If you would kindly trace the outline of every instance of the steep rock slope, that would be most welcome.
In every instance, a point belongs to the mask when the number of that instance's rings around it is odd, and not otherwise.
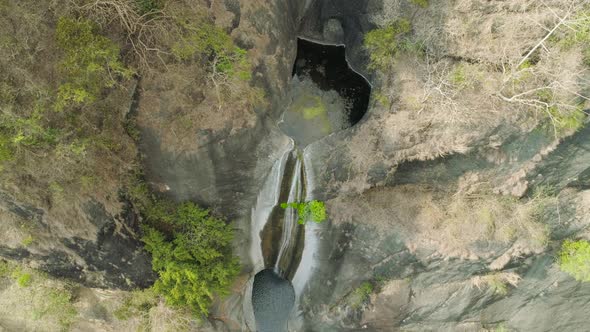
[[[54,106],[59,84],[65,81],[65,70],[60,65],[64,58],[64,50],[57,46],[56,25],[59,17],[68,15],[71,4],[58,4],[54,7],[46,3],[23,1],[3,1],[0,5],[0,35],[2,100],[0,106],[2,113],[2,143],[3,155],[0,191],[1,238],[0,245],[0,256],[12,260],[17,260],[59,277],[66,277],[95,287],[135,288],[148,286],[154,279],[149,258],[136,238],[137,220],[133,210],[120,195],[120,190],[134,165],[137,149],[123,126],[132,101],[134,82],[130,80],[105,91],[91,109],[59,111]]]
[[[587,126],[575,133],[567,128],[560,133],[537,109],[508,100],[503,80],[515,78],[507,73],[529,54],[561,17],[572,15],[569,1],[539,2],[467,1],[431,2],[427,8],[405,1],[364,1],[338,6],[328,1],[318,1],[302,33],[310,39],[334,42],[334,19],[341,23],[340,41],[350,48],[349,60],[361,72],[371,73],[377,95],[374,104],[357,128],[331,136],[313,146],[314,173],[318,176],[316,195],[326,198],[331,221],[322,232],[323,248],[319,258],[319,269],[301,303],[309,330],[402,330],[421,331],[503,329],[525,331],[584,330],[584,306],[573,304],[587,302],[590,288],[559,270],[555,257],[563,238],[587,238],[587,153],[585,147]],[[368,58],[356,54],[367,31],[404,18],[411,23],[410,40],[422,45],[426,58],[419,53],[400,53],[386,70],[367,70]],[[571,80],[583,82],[588,69],[582,64],[581,48],[563,49],[554,41],[545,43],[548,51],[535,52],[535,79],[555,64],[561,73],[583,72]],[[562,84],[572,81],[554,72],[551,77]],[[584,94],[584,83],[573,83],[574,92]]]

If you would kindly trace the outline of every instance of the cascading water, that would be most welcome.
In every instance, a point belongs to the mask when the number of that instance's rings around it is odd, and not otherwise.
[[[298,55],[285,111],[278,127],[293,140],[276,162],[269,173],[252,212],[252,246],[250,250],[251,258],[257,271],[252,288],[252,304],[258,332],[279,332],[287,330],[287,322],[313,271],[315,263],[314,256],[319,246],[318,232],[321,226],[312,222],[307,222],[303,225],[299,224],[296,208],[281,208],[281,203],[299,203],[313,200],[313,175],[306,165],[310,165],[310,144],[337,131],[348,128],[361,118],[368,105],[370,86],[361,76],[349,68],[344,55],[344,47],[322,45],[299,39]]]
[[[293,228],[297,226],[297,212],[293,209],[286,209],[283,220],[283,230],[281,239],[281,243],[274,268],[275,273],[283,276],[280,267],[289,264],[288,262],[284,262],[285,259],[284,254],[291,250],[294,244],[293,237],[292,239]],[[304,192],[305,192],[302,179],[303,177],[303,164],[301,160],[297,158],[291,182],[287,203],[301,202],[304,197]]]

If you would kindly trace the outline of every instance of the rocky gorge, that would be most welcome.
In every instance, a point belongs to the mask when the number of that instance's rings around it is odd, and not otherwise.
[[[270,1],[224,0],[205,3],[216,24],[226,30],[238,46],[246,50],[255,70],[249,84],[264,90],[266,105],[234,104],[218,108],[203,71],[194,64],[170,64],[165,72],[135,80],[118,98],[120,118],[133,117],[142,136],[132,153],[139,153],[146,181],[160,194],[177,201],[194,201],[231,220],[235,231],[233,246],[242,268],[228,295],[216,299],[208,319],[197,330],[224,331],[256,331],[257,323],[254,293],[257,273],[277,265],[283,228],[263,231],[266,220],[284,220],[284,212],[277,208],[285,191],[280,182],[267,180],[278,174],[292,180],[298,171],[306,185],[305,197],[326,202],[328,220],[321,224],[293,225],[296,268],[281,268],[294,287],[294,293],[276,286],[294,300],[284,326],[290,331],[585,331],[590,287],[561,271],[556,261],[563,239],[588,239],[590,195],[589,129],[586,118],[578,128],[547,126],[542,112],[516,101],[518,93],[505,88],[529,84],[526,77],[545,75],[585,97],[588,85],[570,83],[571,79],[588,82],[580,48],[562,49],[546,41],[546,54],[534,49],[561,17],[576,15],[570,1],[430,1],[423,7],[420,1],[352,0],[276,0]],[[114,183],[105,192],[81,195],[67,204],[33,201],[7,185],[0,192],[4,233],[0,257],[26,263],[49,274],[81,283],[90,290],[146,288],[156,279],[138,235],[139,216]],[[298,40],[344,48],[347,65],[373,87],[366,112],[310,141],[298,158],[288,154],[298,141],[291,138],[306,131],[285,129],[280,123],[289,105],[297,104],[297,97],[315,91],[335,109],[347,103],[292,74],[297,65]],[[376,69],[365,43],[367,33],[400,18],[412,22],[408,39],[421,45],[418,53],[403,53],[384,70]],[[80,325],[78,330],[122,330],[107,313]],[[30,221],[35,242],[28,247],[21,244],[22,220]],[[533,49],[537,63],[529,65],[539,71],[524,77],[521,61]],[[0,314],[0,326],[10,331],[20,324],[6,320]],[[292,280],[302,268],[307,269],[305,281],[297,283]],[[276,198],[261,201],[266,187]],[[590,106],[584,99],[581,106],[586,113]],[[312,247],[308,235],[317,239]]]

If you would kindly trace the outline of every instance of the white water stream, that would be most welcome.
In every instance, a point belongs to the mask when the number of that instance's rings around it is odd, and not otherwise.
[[[281,267],[289,266],[298,262],[291,262],[293,250],[297,243],[297,237],[295,231],[298,226],[298,217],[296,209],[290,208],[285,209],[284,216],[281,220],[271,220],[273,209],[285,202],[280,202],[281,188],[289,188],[287,203],[309,201],[313,199],[312,195],[313,183],[313,174],[304,164],[310,164],[307,148],[295,161],[292,172],[286,169],[289,158],[295,154],[294,144],[290,144],[274,164],[270,171],[258,196],[256,204],[252,209],[251,215],[252,221],[250,255],[256,272],[270,267],[279,275],[284,276],[285,271],[281,271]],[[318,248],[318,235],[319,225],[313,222],[307,222],[304,226],[304,245],[300,261],[291,281],[297,297],[299,297],[311,275],[315,264],[314,255]],[[267,223],[272,222],[282,222],[282,232],[278,252],[273,266],[265,266],[261,235]],[[290,181],[287,186],[282,181]]]
[[[274,268],[275,273],[281,275],[280,266],[284,259],[289,259],[289,257],[284,257],[286,251],[294,245],[293,230],[296,225],[298,217],[297,214],[296,209],[290,208],[286,208],[283,220],[283,231],[282,233],[280,247]],[[297,158],[293,173],[293,174],[289,189],[289,195],[286,203],[301,202],[302,200],[304,191],[302,177],[302,164],[301,159]]]
[[[290,153],[294,146],[293,140],[278,160],[276,160],[269,174],[266,179],[257,199],[256,205],[252,208],[251,217],[252,222],[251,233],[251,240],[250,254],[255,270],[259,271],[265,268],[264,259],[261,245],[262,241],[261,237],[262,231],[269,219],[273,209],[279,204],[279,198],[282,180],[288,158]]]

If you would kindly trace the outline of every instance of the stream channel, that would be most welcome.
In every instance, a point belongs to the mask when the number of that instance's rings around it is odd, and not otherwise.
[[[314,258],[319,248],[319,233],[321,226],[309,220],[303,225],[299,224],[296,210],[291,208],[283,209],[280,203],[305,202],[313,200],[314,178],[306,165],[310,165],[309,145],[335,132],[349,128],[361,120],[368,107],[371,88],[366,79],[350,68],[345,56],[345,47],[340,45],[325,45],[298,38],[297,56],[293,68],[293,75],[285,104],[286,108],[277,126],[291,138],[291,144],[275,162],[264,183],[251,214],[252,227],[250,255],[257,271],[252,285],[252,303],[257,331],[262,332],[279,332],[288,330],[288,323],[293,315],[298,315],[295,311],[299,298],[312,274],[316,263]]]

